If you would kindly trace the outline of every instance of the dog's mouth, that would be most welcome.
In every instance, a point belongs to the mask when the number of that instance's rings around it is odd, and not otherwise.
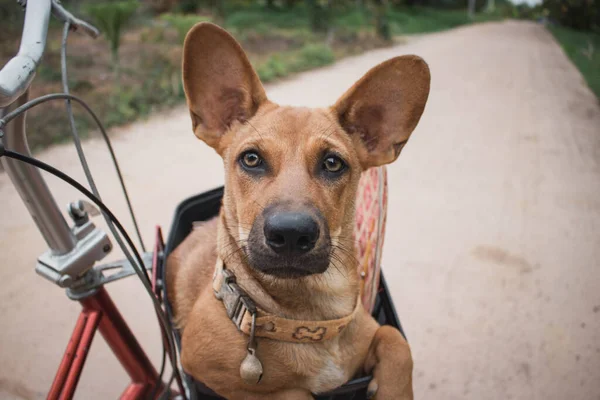
[[[292,268],[288,268],[282,267],[284,268],[255,268],[264,274],[284,279],[291,279],[300,278],[312,275],[316,273],[308,270],[302,269]]]
[[[253,248],[253,246],[249,246],[248,251],[248,262],[249,266],[266,275],[284,279],[290,279],[301,278],[325,272],[329,266],[329,251],[317,251],[313,256],[307,257],[301,257],[294,259],[268,254],[268,251]]]
[[[248,237],[247,255],[250,266],[261,273],[279,278],[290,279],[304,277],[325,272],[330,265],[330,250],[331,246],[329,232],[326,222],[318,210],[311,209],[303,210],[290,210],[287,206],[275,205],[266,208],[263,212],[254,222]]]

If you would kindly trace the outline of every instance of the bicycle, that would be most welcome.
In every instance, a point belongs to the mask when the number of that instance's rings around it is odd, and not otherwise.
[[[136,273],[153,300],[165,340],[165,349],[173,365],[177,365],[173,339],[166,317],[154,292],[157,283],[151,280],[147,271],[151,266],[151,253],[140,254],[120,223],[102,202],[85,157],[75,125],[71,107],[72,100],[82,106],[92,117],[99,127],[113,159],[140,242],[144,249],[133,211],[112,146],[104,128],[97,117],[85,102],[69,93],[67,82],[66,53],[67,38],[70,31],[77,30],[93,38],[99,36],[99,31],[88,23],[75,17],[56,0],[21,0],[17,3],[25,8],[25,20],[19,53],[0,70],[0,153],[4,167],[47,243],[50,249],[39,257],[36,268],[38,274],[65,289],[69,298],[80,302],[83,308],[48,395],[49,399],[72,398],[95,332],[99,330],[133,381],[121,396],[125,399],[146,398],[159,390],[168,393],[168,385],[163,383],[164,357],[160,375],[151,363],[104,288],[106,284]],[[45,102],[64,99],[76,148],[92,192],[61,172],[32,158],[27,144],[25,128],[25,111]],[[50,13],[64,23],[61,57],[63,93],[50,94],[28,102],[28,92],[45,47]],[[113,247],[108,235],[94,225],[89,217],[99,213],[89,202],[77,201],[69,204],[67,211],[75,224],[70,228],[61,213],[38,168],[44,169],[76,187],[101,209],[109,227],[127,259],[122,261],[103,265],[93,265],[108,255]],[[183,392],[179,370],[174,368],[175,375]],[[121,271],[106,277],[103,272],[116,269]]]
[[[213,399],[219,398],[200,382],[196,382],[182,370],[178,361],[179,335],[171,324],[168,297],[162,284],[166,257],[189,232],[194,221],[208,219],[218,214],[222,193],[222,187],[184,200],[176,210],[171,230],[165,244],[159,227],[156,232],[156,239],[152,251],[146,251],[120,169],[109,138],[100,120],[83,100],[69,93],[66,59],[67,38],[71,31],[79,31],[95,39],[100,33],[95,27],[71,14],[56,0],[16,0],[25,10],[25,20],[19,52],[0,71],[0,160],[50,249],[37,258],[36,273],[65,290],[67,297],[82,304],[82,309],[47,397],[52,400],[73,398],[95,331],[100,332],[131,378],[131,382],[122,393],[121,399],[171,398],[192,399]],[[27,144],[25,125],[26,111],[49,101],[64,101],[74,144],[91,191],[59,170],[32,157]],[[86,159],[72,113],[72,102],[84,108],[96,123],[111,155],[140,244],[141,253],[117,218],[102,201]],[[159,371],[155,369],[105,289],[104,285],[136,274],[152,300],[163,338],[163,356]],[[402,330],[380,268],[380,250],[385,222],[385,201],[387,193],[385,169],[377,169],[365,175],[365,187],[375,192],[377,226],[375,255],[368,259],[370,276],[366,276],[363,301],[382,324],[390,324]],[[47,95],[28,101],[29,89],[44,50],[51,13],[64,23],[61,51],[61,69],[63,92]],[[73,226],[68,225],[41,174],[40,169],[52,174],[73,186],[87,197],[89,201],[73,201],[67,207]],[[370,380],[369,376],[357,378],[318,399],[362,398]],[[114,249],[108,234],[95,226],[91,218],[100,214],[104,217],[114,239],[125,256],[125,260],[104,264],[97,264]],[[173,371],[170,379],[163,380],[167,356]],[[174,380],[178,390],[171,390]],[[109,275],[104,273],[119,270]]]

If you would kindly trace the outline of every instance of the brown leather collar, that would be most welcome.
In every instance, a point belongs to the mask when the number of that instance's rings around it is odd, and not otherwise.
[[[240,331],[250,336],[254,318],[255,329],[254,336],[268,338],[281,341],[298,343],[321,342],[332,338],[341,333],[344,329],[356,316],[361,304],[359,298],[352,313],[342,318],[331,320],[314,321],[296,320],[276,316],[257,307],[255,303],[247,293],[237,284],[235,276],[232,271],[226,269],[221,259],[218,257],[213,278],[213,289],[216,297],[223,302],[228,316]]]

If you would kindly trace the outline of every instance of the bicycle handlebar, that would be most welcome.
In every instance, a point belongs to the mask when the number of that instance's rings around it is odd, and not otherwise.
[[[48,25],[51,8],[51,0],[29,0],[29,4],[26,9],[25,19],[20,47],[17,55],[8,62],[0,71],[0,107],[6,107],[12,103],[26,91],[34,77],[37,65],[43,54],[45,46]]]
[[[37,66],[44,52],[46,42],[49,19],[51,10],[57,18],[69,23],[76,30],[80,30],[94,38],[99,35],[99,31],[91,25],[75,17],[63,7],[58,0],[30,0],[26,1],[20,0],[19,4],[26,6],[25,19],[19,51],[0,71],[0,108],[9,106],[27,90],[34,77]]]

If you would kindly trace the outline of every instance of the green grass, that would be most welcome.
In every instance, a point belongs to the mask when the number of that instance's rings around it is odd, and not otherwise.
[[[600,97],[600,34],[591,32],[582,32],[556,26],[548,27],[571,60],[578,68],[584,77],[588,85],[599,99]]]
[[[398,8],[390,7],[387,13],[388,18],[395,35],[434,32],[441,31],[474,22],[478,22],[500,18],[498,13],[489,14],[479,11],[474,19],[469,19],[466,10],[444,10],[426,7]],[[269,10],[261,6],[252,6],[230,12],[224,21],[224,26],[228,29],[240,31],[248,30],[267,32],[274,29],[289,30],[305,30],[310,28],[308,12],[304,6],[298,6],[291,10],[282,9],[276,10]],[[330,25],[338,30],[357,32],[361,30],[374,28],[374,16],[371,9],[367,8],[360,10],[350,7],[345,9],[334,8],[331,18]]]
[[[260,79],[264,82],[269,82],[279,78],[282,78],[292,74],[331,64],[336,60],[332,49],[328,46],[324,44],[308,44],[298,50],[284,53],[276,53],[269,57],[267,61],[255,66]]]
[[[290,29],[309,28],[309,21],[305,7],[299,7],[289,10],[269,10],[264,7],[253,6],[232,12],[226,16],[224,23],[226,27],[240,30],[247,29],[256,29],[260,30],[266,28]]]
[[[388,16],[393,34],[396,35],[422,33],[435,32],[450,29],[470,22],[466,12],[463,10],[452,10],[441,12],[437,10],[419,7],[410,9],[392,10],[388,12]]]
[[[414,8],[393,9],[387,12],[388,17],[392,30],[392,34],[397,35],[438,32],[475,22],[480,22],[501,19],[499,13],[488,13],[478,12],[472,20],[468,16],[466,10],[442,10],[424,7],[412,7]]]

